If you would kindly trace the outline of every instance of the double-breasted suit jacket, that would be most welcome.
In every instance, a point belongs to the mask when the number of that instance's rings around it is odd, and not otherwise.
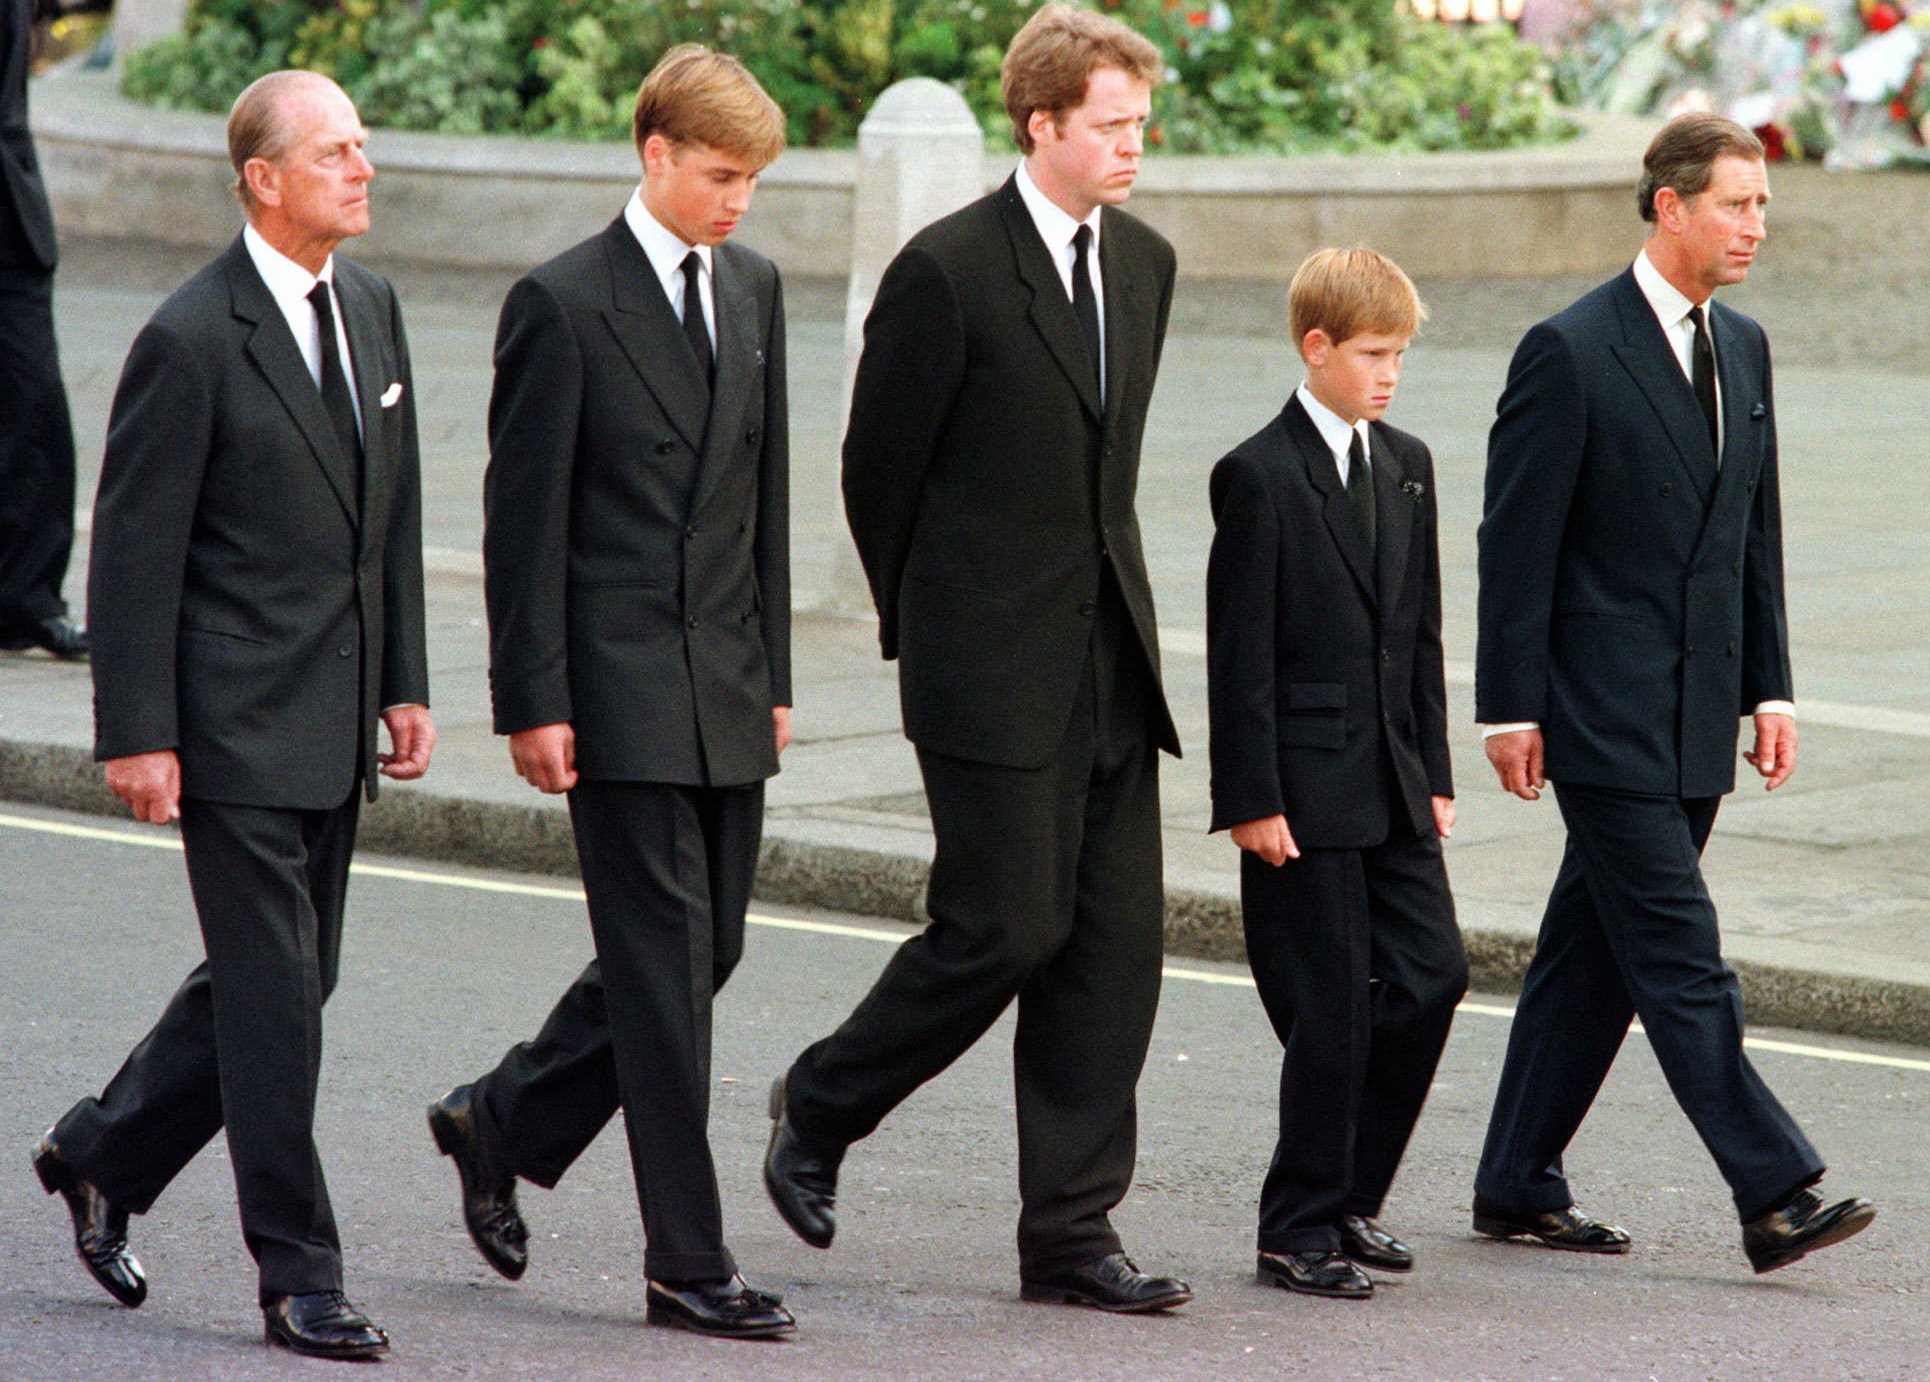
[[[1491,436],[1480,557],[1477,717],[1484,723],[1540,722],[1548,777],[1555,781],[1690,798],[1714,797],[1733,789],[1738,721],[1762,702],[1793,697],[1784,604],[1777,452],[1769,347],[1756,322],[1715,302],[1710,305],[1721,395],[1723,451],[1719,469],[1696,398],[1632,272],[1628,270],[1530,331],[1516,352]]]
[[[1296,397],[1266,426],[1216,465],[1209,488],[1217,531],[1208,576],[1213,831],[1284,813],[1297,842],[1305,848],[1363,848],[1385,840],[1393,811],[1424,836],[1435,831],[1430,796],[1453,794],[1446,727],[1434,478],[1430,453],[1420,440],[1381,421],[1370,426],[1379,541],[1370,551],[1328,446]],[[1389,800],[1388,763],[1398,795]]]
[[[769,260],[729,243],[712,255],[718,338],[714,400],[697,370],[677,320],[636,237],[621,219],[518,282],[505,303],[497,342],[485,543],[496,731],[502,733],[567,721],[576,728],[576,769],[590,778],[720,786],[759,781],[777,772],[771,708],[791,702],[787,441],[781,291]]]
[[[52,213],[32,141],[28,118],[27,82],[30,59],[33,0],[0,0],[0,269],[35,269],[52,272],[58,257]]]
[[[417,444],[408,347],[394,293],[385,280],[338,256],[334,271],[362,421],[364,458],[346,456],[285,320],[239,239],[156,310],[133,344],[113,405],[95,517],[89,587],[99,760],[173,747],[181,760],[183,796],[243,805],[316,810],[340,805],[360,777],[371,800],[376,796],[376,732],[381,708],[428,701]]]

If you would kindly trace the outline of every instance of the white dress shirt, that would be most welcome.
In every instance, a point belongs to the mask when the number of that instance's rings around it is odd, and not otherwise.
[[[1092,233],[1088,253],[1088,274],[1097,312],[1101,356],[1097,363],[1102,397],[1105,383],[1105,301],[1099,259],[1101,208],[1097,207],[1081,222],[1052,202],[1037,186],[1030,176],[1026,163],[1022,161],[1016,173],[1016,184],[1022,200],[1045,244],[1069,300],[1073,297],[1073,270],[1076,258],[1075,235],[1080,225],[1087,225]]]
[[[340,299],[333,285],[333,261],[331,253],[318,274],[313,274],[275,249],[250,223],[243,229],[243,243],[260,277],[285,318],[311,378],[319,392],[321,376],[321,355],[318,317],[308,296],[318,281],[328,283],[333,313],[337,348],[360,438],[365,435],[360,403]]]
[[[1369,423],[1363,418],[1351,425],[1317,399],[1304,381],[1296,390],[1296,396],[1316,427],[1334,458],[1343,487],[1348,486],[1351,466],[1350,448],[1352,440],[1358,435],[1370,469],[1372,464]]]
[[[712,247],[688,244],[658,221],[643,204],[641,186],[624,208],[624,217],[656,274],[675,314],[681,322],[685,314],[685,280],[682,264],[693,248],[703,265],[698,279],[704,323],[712,344],[714,359],[716,338],[712,254]]]
[[[1690,315],[1695,305],[1658,271],[1643,249],[1631,266],[1638,287],[1655,315],[1685,376],[1693,380],[1692,356],[1694,328]],[[1539,722],[1526,721],[1483,725],[1483,740],[1495,735],[1539,728]],[[1755,708],[1754,714],[1781,714],[1794,717],[1795,705],[1787,701],[1764,701]],[[1716,378],[1718,429],[1717,453],[1719,463],[1722,413],[1719,369]],[[1714,349],[1714,318],[1705,311],[1706,325]]]

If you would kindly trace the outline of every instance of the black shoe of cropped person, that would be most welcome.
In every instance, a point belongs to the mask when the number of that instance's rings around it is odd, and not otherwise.
[[[39,648],[62,660],[86,660],[90,651],[90,641],[86,629],[63,616],[57,615],[29,623],[9,626],[0,635],[0,650],[17,651]]]
[[[464,1223],[478,1251],[492,1268],[511,1281],[519,1279],[526,1271],[528,1233],[516,1201],[516,1177],[498,1168],[475,1123],[472,1086],[462,1085],[451,1090],[428,1108],[428,1123],[438,1149],[453,1160],[459,1173]]]
[[[1298,1293],[1329,1298],[1359,1300],[1370,1298],[1374,1291],[1373,1280],[1338,1251],[1322,1248],[1281,1254],[1260,1252],[1257,1261],[1257,1275],[1261,1281]]]
[[[94,1280],[125,1307],[138,1308],[147,1297],[148,1286],[142,1265],[126,1245],[128,1214],[112,1205],[91,1182],[87,1181],[63,1158],[49,1131],[35,1146],[31,1155],[33,1169],[47,1193],[62,1195],[72,1217],[76,1253]]]
[[[1374,1219],[1364,1216],[1347,1215],[1342,1217],[1337,1226],[1340,1249],[1343,1256],[1360,1266],[1391,1273],[1411,1272],[1414,1264],[1412,1252],[1403,1242],[1380,1226]]]
[[[647,1285],[646,1319],[649,1324],[677,1328],[713,1337],[745,1339],[779,1338],[796,1332],[795,1318],[783,1306],[780,1296],[748,1286],[740,1275],[725,1280],[681,1283],[651,1279]]]
[[[1193,1298],[1189,1284],[1174,1277],[1157,1277],[1141,1272],[1123,1252],[1116,1252],[1054,1275],[1022,1279],[1021,1296],[1025,1301],[1081,1305],[1114,1313],[1142,1313],[1166,1310],[1185,1304]]]
[[[769,1108],[773,1128],[764,1163],[764,1180],[770,1199],[788,1226],[809,1245],[822,1249],[830,1247],[836,1231],[836,1182],[843,1149],[831,1153],[804,1142],[790,1121],[786,1104],[786,1078],[781,1076],[772,1085]]]
[[[1510,1209],[1477,1194],[1473,1206],[1473,1229],[1481,1235],[1500,1240],[1531,1238],[1549,1247],[1562,1250],[1606,1254],[1623,1254],[1630,1250],[1630,1236],[1617,1226],[1593,1218],[1573,1204],[1551,1211],[1523,1211]]]
[[[1826,1206],[1818,1189],[1807,1186],[1780,1207],[1754,1218],[1742,1227],[1743,1248],[1756,1274],[1766,1273],[1791,1264],[1811,1252],[1840,1242],[1864,1230],[1875,1219],[1875,1207],[1865,1198],[1850,1198]]]
[[[389,1338],[337,1290],[277,1296],[263,1307],[265,1340],[269,1343],[309,1357],[355,1361],[374,1358],[390,1352]]]

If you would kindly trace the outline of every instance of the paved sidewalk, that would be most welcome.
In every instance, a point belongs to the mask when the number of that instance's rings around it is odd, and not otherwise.
[[[1756,280],[1727,299],[1762,318],[1777,349],[1791,616],[1803,739],[1801,768],[1786,789],[1766,798],[1749,773],[1721,815],[1707,867],[1755,1020],[1930,1043],[1930,822],[1922,787],[1930,766],[1930,498],[1923,458],[1930,427],[1930,281],[1930,178],[1842,178],[1778,169],[1775,232]],[[483,426],[495,313],[511,275],[380,264],[396,278],[410,326],[424,446],[432,686],[442,746],[421,787],[390,790],[366,818],[365,840],[393,851],[566,872],[572,863],[561,805],[516,781],[489,730],[479,556]],[[1213,460],[1270,416],[1293,383],[1278,288],[1182,285],[1147,437],[1139,506],[1164,627],[1165,674],[1188,757],[1165,767],[1165,844],[1174,949],[1221,958],[1238,955],[1235,851],[1207,835],[1202,589],[1209,532],[1204,479]],[[1421,282],[1435,319],[1413,353],[1392,419],[1432,442],[1439,472],[1451,710],[1462,814],[1448,863],[1482,987],[1506,987],[1526,956],[1562,842],[1553,802],[1519,804],[1493,787],[1471,718],[1474,562],[1485,430],[1516,337],[1589,284],[1566,280]],[[871,620],[801,609],[796,628],[797,740],[771,790],[764,895],[883,915],[914,918],[930,842],[914,760],[899,733],[894,668],[878,659]],[[134,241],[69,244],[56,299],[64,362],[80,440],[83,510],[91,499],[112,390],[133,331],[197,261]],[[796,583],[805,596],[828,589],[843,534],[835,505],[843,284],[790,281]],[[92,728],[87,671],[38,656],[0,656],[0,798],[114,810],[85,755]],[[85,534],[68,585],[76,606],[84,589]]]

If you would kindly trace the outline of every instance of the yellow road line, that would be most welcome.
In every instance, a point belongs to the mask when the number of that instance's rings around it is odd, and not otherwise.
[[[397,866],[354,863],[350,872],[363,876],[506,895],[579,902],[585,897],[580,887],[531,884]],[[133,825],[118,829],[87,826],[0,813],[0,827],[86,840],[179,850],[179,836]],[[1751,1049],[1820,1060],[1930,1072],[1930,1059],[1917,1059],[1825,1047],[1749,1036],[1744,1045]],[[896,944],[903,940],[907,932],[804,918],[787,918],[752,912],[746,919],[752,924],[769,928]],[[1163,969],[1165,978],[1215,986],[1253,988],[1251,975],[1168,966]],[[1458,1007],[1461,1014],[1512,1019],[1515,1007],[1467,999]],[[1631,1025],[1631,1033],[1641,1034],[1640,1023]]]

